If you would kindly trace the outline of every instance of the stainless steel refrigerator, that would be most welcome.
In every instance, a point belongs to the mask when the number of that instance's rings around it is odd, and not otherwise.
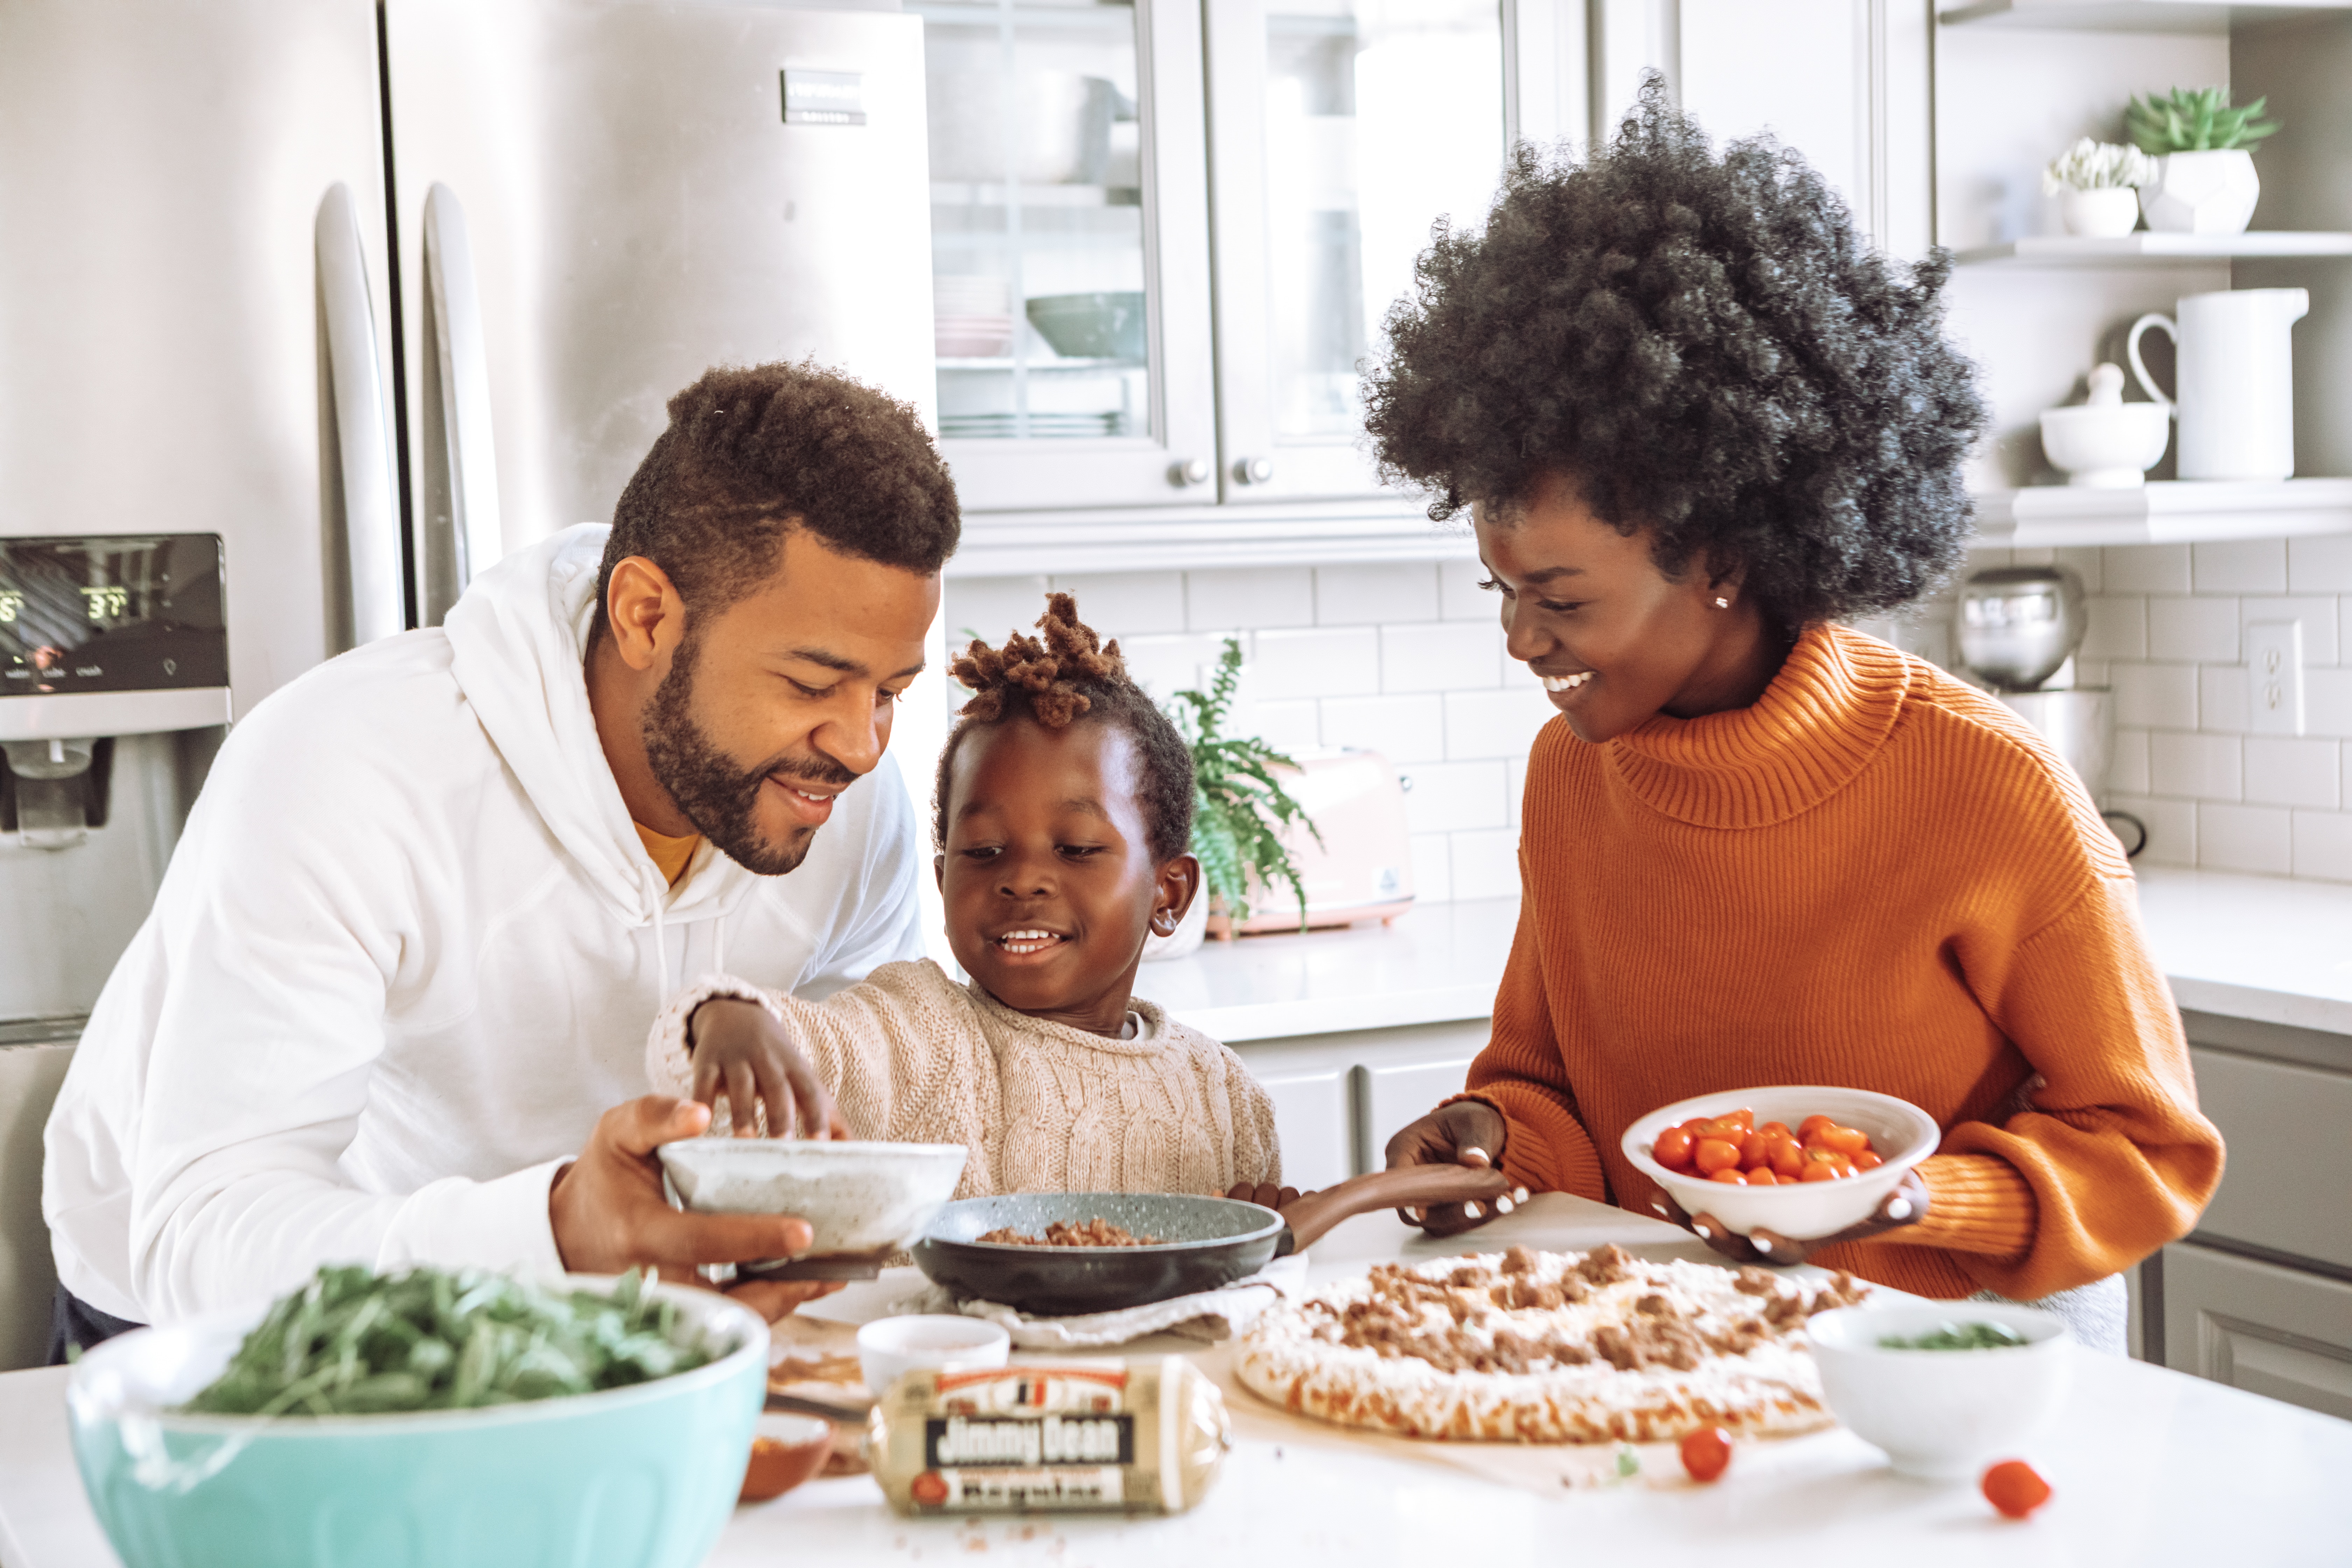
[[[47,1245],[23,1226],[40,1155],[32,1096],[54,1092],[55,1070],[26,1054],[68,1043],[147,907],[223,729],[283,683],[344,647],[439,619],[472,572],[568,524],[605,518],[677,391],[711,364],[815,357],[930,411],[932,328],[921,22],[888,8],[539,0],[5,0],[0,6],[0,1367],[22,1356],[15,1287],[46,1291]]]

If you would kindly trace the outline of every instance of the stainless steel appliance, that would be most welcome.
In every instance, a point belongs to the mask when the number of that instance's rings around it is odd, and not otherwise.
[[[815,357],[930,412],[934,385],[921,20],[892,10],[614,0],[9,0],[0,14],[0,1026],[69,1041],[148,907],[222,729],[286,681],[341,648],[439,619],[472,573],[563,526],[604,517],[664,419],[666,399],[711,364]],[[0,1093],[0,1126],[37,1128],[38,1117]]]
[[[2114,748],[2115,707],[2112,689],[2073,685],[2046,689],[2043,685],[2068,667],[2087,632],[2087,608],[2080,578],[2069,568],[2055,565],[1990,568],[1971,574],[1959,591],[1958,639],[1964,666],[1992,687],[1997,697],[2041,732],[2077,774],[2095,801],[2104,796]],[[2110,811],[2104,815],[2134,856],[2146,845],[2147,828],[2136,816]]]

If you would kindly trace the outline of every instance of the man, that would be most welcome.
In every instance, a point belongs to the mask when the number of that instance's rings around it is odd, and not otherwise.
[[[622,496],[612,528],[583,524],[503,562],[476,583],[438,629],[412,631],[333,659],[258,704],[223,746],[148,918],[99,1000],[48,1126],[43,1202],[60,1277],[57,1347],[295,1287],[325,1260],[589,1271],[741,1261],[805,1249],[809,1227],[792,1217],[683,1215],[664,1204],[653,1147],[706,1126],[705,1107],[641,1096],[646,1021],[685,979],[716,969],[821,996],[921,947],[914,882],[928,849],[886,748],[894,700],[916,676],[960,521],[950,479],[911,410],[855,383],[801,365],[712,372],[670,403],[671,420]],[[758,1085],[813,1122],[832,1115],[819,1086]],[[817,1288],[764,1283],[738,1292],[772,1318]]]

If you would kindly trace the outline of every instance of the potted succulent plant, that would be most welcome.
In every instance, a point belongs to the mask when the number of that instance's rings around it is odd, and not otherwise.
[[[2157,178],[2140,187],[2140,204],[2152,231],[2232,235],[2247,228],[2259,195],[2259,181],[2250,158],[2252,146],[2281,129],[2278,122],[2260,119],[2267,98],[2242,108],[2231,108],[2225,87],[2197,89],[2176,89],[2165,96],[2133,100],[2126,112],[2126,132],[2138,149],[2158,159]]]
[[[2130,234],[2137,226],[2140,215],[2138,187],[2156,180],[2158,161],[2133,146],[2101,142],[2085,136],[2046,166],[2042,179],[2044,195],[2059,196],[2062,219],[2069,235],[2111,237]]]
[[[1178,937],[1178,952],[1164,946],[1151,956],[1178,956],[1210,922],[1222,927],[1219,935],[1230,936],[1234,924],[1249,916],[1253,893],[1263,899],[1279,883],[1297,901],[1303,931],[1307,913],[1306,893],[1283,832],[1300,827],[1321,842],[1313,823],[1274,774],[1276,768],[1297,769],[1297,763],[1259,738],[1229,736],[1223,732],[1234,705],[1243,661],[1238,639],[1227,638],[1207,691],[1183,690],[1173,693],[1171,715],[1189,744],[1193,758],[1195,805],[1191,847],[1202,865],[1203,889]]]

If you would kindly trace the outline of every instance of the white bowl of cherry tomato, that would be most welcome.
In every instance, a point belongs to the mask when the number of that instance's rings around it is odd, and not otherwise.
[[[1910,1168],[1937,1149],[1941,1131],[1925,1110],[1897,1098],[1864,1090],[1822,1086],[1780,1086],[1724,1091],[1675,1102],[1637,1120],[1622,1135],[1624,1155],[1690,1215],[1710,1214],[1735,1233],[1745,1236],[1759,1226],[1790,1240],[1810,1240],[1835,1234],[1871,1215]]]

